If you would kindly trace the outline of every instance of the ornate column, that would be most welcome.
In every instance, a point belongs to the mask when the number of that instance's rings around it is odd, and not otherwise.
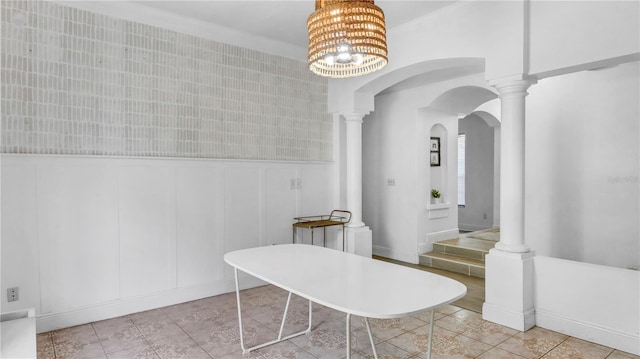
[[[362,125],[365,114],[359,113],[342,114],[345,119],[346,131],[346,190],[347,208],[352,214],[352,218],[347,230],[347,251],[369,257],[372,255],[372,234],[370,229],[366,226],[362,220]]]
[[[496,244],[497,249],[507,252],[520,253],[529,252],[529,248],[524,241],[524,191],[525,149],[525,98],[528,94],[527,89],[533,83],[527,80],[518,80],[493,84],[500,93],[501,105],[501,161],[500,180],[501,186],[500,207],[501,231],[500,242]]]
[[[346,171],[347,193],[347,206],[352,215],[351,223],[347,227],[365,227],[362,218],[362,126],[364,114],[356,113],[344,114],[346,129]]]
[[[486,257],[485,284],[485,302],[483,306],[483,319],[523,331],[533,327],[535,323],[533,296],[533,260],[534,254],[525,243],[524,233],[525,137],[525,99],[528,87],[535,82],[524,79],[500,81],[491,83],[499,92],[501,101],[500,184],[500,240]]]

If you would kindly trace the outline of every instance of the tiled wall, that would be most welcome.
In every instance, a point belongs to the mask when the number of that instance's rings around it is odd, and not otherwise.
[[[9,153],[184,157],[275,160],[332,160],[332,122],[327,110],[327,81],[310,73],[305,62],[293,60],[154,27],[46,2],[2,0],[2,123],[1,152]]]

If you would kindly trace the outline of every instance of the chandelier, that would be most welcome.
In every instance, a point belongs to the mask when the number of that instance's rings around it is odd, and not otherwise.
[[[315,10],[309,17],[307,23],[309,38],[308,60],[310,70],[320,76],[335,78],[342,78],[359,76],[374,72],[384,67],[388,63],[387,55],[385,21],[384,12],[374,4],[374,0],[316,0]]]

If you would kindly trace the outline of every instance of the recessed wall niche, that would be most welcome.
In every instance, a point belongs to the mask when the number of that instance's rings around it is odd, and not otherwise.
[[[444,203],[448,202],[447,179],[447,130],[442,124],[436,124],[430,129],[429,154],[430,182],[430,194],[432,189],[440,192],[441,197],[439,202]],[[431,203],[435,202],[431,194],[430,197]]]

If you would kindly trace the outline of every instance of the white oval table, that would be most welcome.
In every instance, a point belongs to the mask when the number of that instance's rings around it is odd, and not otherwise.
[[[322,247],[300,244],[286,244],[240,250],[225,254],[224,260],[234,268],[241,344],[244,353],[286,340],[310,332],[312,320],[312,302],[346,313],[347,347],[347,358],[350,358],[350,325],[352,315],[364,316],[374,356],[377,356],[368,318],[385,319],[397,318],[431,310],[431,315],[427,358],[430,358],[434,320],[433,315],[435,308],[452,302],[466,295],[466,288],[462,283],[436,274]],[[249,348],[244,347],[239,285],[238,269],[246,273],[288,291],[289,295],[279,333],[278,338],[272,341]],[[283,337],[284,325],[292,293],[309,300],[309,327],[304,331]]]

